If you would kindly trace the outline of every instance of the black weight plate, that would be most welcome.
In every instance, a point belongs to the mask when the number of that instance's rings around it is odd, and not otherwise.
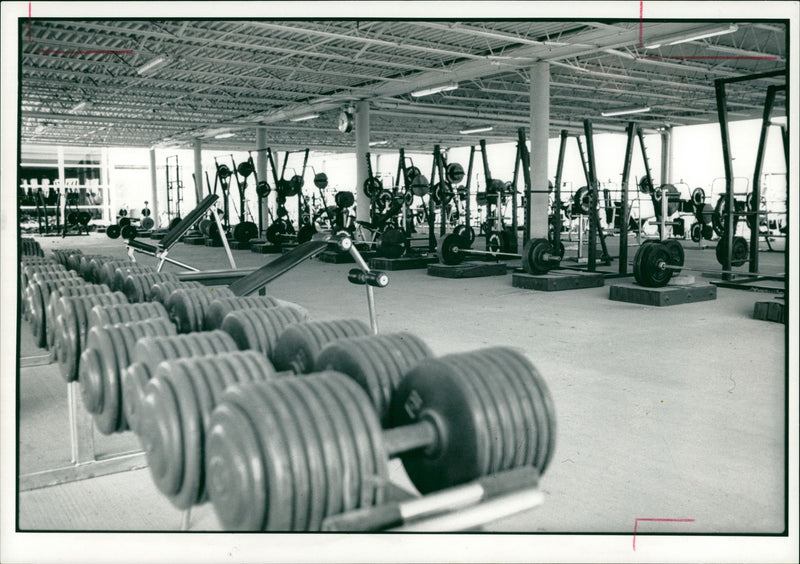
[[[747,260],[749,253],[749,246],[746,239],[735,235],[733,249],[731,257],[731,267],[737,267],[743,265]],[[715,253],[717,260],[720,265],[724,266],[724,261],[727,250],[727,239],[723,237],[718,241]]]
[[[645,176],[640,179],[638,184],[639,190],[643,193],[652,193],[654,188],[651,181],[650,183],[647,176]]]
[[[236,225],[233,231],[233,235],[234,239],[242,243],[247,242],[258,236],[258,227],[255,223],[246,221]]]
[[[315,175],[313,181],[315,186],[320,189],[325,189],[328,185],[328,178],[326,173],[321,172],[316,174]]]
[[[262,180],[257,183],[256,187],[256,191],[257,195],[261,198],[266,197],[270,194],[271,188],[267,181]]]
[[[670,257],[670,262],[668,263],[672,266],[683,266],[685,253],[682,244],[677,239],[665,239],[662,243],[669,253]],[[676,274],[680,272],[680,270],[674,270],[673,273]]]
[[[437,250],[437,254],[440,262],[446,265],[456,265],[462,263],[466,256],[463,250],[470,248],[466,240],[453,233],[450,233],[440,240]]]
[[[703,225],[702,228],[702,234],[704,239],[708,240],[712,240],[714,235],[714,231],[712,226],[710,225]]]
[[[131,225],[131,219],[127,217],[123,217],[118,221],[118,225],[122,228],[126,226]]]
[[[691,227],[690,232],[691,240],[696,243],[702,241],[702,226],[697,223],[693,223]]]
[[[461,182],[465,176],[465,172],[462,166],[458,163],[449,163],[446,168],[446,177],[450,183],[457,184]]]
[[[280,244],[282,240],[281,236],[285,234],[285,227],[283,223],[274,223],[266,229],[266,237],[269,242],[275,244]]]
[[[92,214],[90,212],[86,211],[81,211],[77,213],[79,214],[77,219],[78,223],[84,226],[88,225],[92,218]]]
[[[316,228],[313,224],[307,223],[301,227],[298,231],[297,238],[298,243],[304,243],[310,241],[317,232]]]
[[[253,164],[249,161],[244,161],[240,162],[237,166],[237,170],[238,174],[246,178],[253,173],[254,169]]]
[[[666,286],[672,276],[673,272],[671,269],[661,269],[660,264],[669,265],[671,258],[669,250],[662,244],[658,243],[644,247],[643,258],[641,266],[641,284],[648,287],[661,287]]]
[[[153,219],[150,217],[144,217],[141,221],[141,228],[144,230],[149,230],[153,228],[155,223]]]
[[[106,232],[107,236],[112,239],[116,239],[120,237],[121,233],[121,227],[117,224],[112,224],[107,227]]]
[[[125,225],[121,230],[121,235],[123,239],[130,240],[135,239],[138,233],[136,227],[132,225]]]
[[[411,181],[411,190],[414,195],[422,197],[428,194],[430,190],[428,179],[420,173],[420,174],[415,175]]]
[[[486,251],[491,252],[501,252],[503,245],[502,233],[497,231],[493,231],[487,235],[486,240]]]
[[[67,215],[67,223],[71,225],[75,225],[78,224],[78,220],[79,216],[78,212],[69,212]]]
[[[695,208],[700,208],[705,202],[705,192],[701,187],[697,187],[692,191],[691,198]]]
[[[544,257],[550,253],[551,245],[547,239],[541,238],[536,238],[528,241],[524,247],[522,255],[522,266],[526,273],[534,275],[545,274],[556,265],[548,258]]]
[[[151,214],[151,210],[148,208],[143,208],[141,211],[141,215],[144,217],[149,217]]]
[[[468,242],[468,246],[471,246],[475,239],[475,232],[473,228],[466,226],[462,224],[455,227],[453,233],[460,237],[464,239]]]
[[[354,195],[350,192],[337,192],[335,196],[335,202],[338,207],[342,208],[346,208],[350,207],[355,203],[355,199]]]

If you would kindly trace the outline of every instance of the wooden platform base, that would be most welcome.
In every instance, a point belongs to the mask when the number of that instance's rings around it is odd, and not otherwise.
[[[604,285],[605,276],[600,273],[581,272],[569,270],[553,270],[543,275],[532,275],[524,273],[515,273],[512,277],[512,286],[520,288],[544,291],[557,291],[601,287]]]
[[[623,283],[610,285],[609,299],[631,303],[654,306],[667,306],[704,301],[715,300],[717,295],[717,288],[709,284],[696,284],[685,286],[669,286],[658,288],[648,288],[632,283]]]
[[[233,250],[247,250],[251,248],[251,242],[249,241],[242,242],[234,240],[230,242],[230,248]]]
[[[785,304],[777,301],[761,301],[754,304],[754,319],[770,321],[781,323],[785,323]]]
[[[501,263],[488,263],[466,262],[458,265],[450,265],[434,264],[428,265],[427,274],[431,276],[450,278],[469,278],[505,275],[508,270],[508,265]]]
[[[391,259],[380,257],[375,257],[370,260],[369,265],[371,269],[390,271],[394,271],[416,269],[422,269],[438,261],[438,257],[406,257],[395,259]]]
[[[204,236],[195,236],[191,237],[183,237],[183,243],[189,245],[204,245],[206,240]]]
[[[252,252],[262,254],[274,254],[283,252],[283,247],[281,246],[266,242],[262,243],[252,243],[251,241],[250,250]]]

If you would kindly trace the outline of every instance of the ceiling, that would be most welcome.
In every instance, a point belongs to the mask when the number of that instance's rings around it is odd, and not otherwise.
[[[278,149],[354,150],[355,133],[341,133],[337,128],[340,111],[362,100],[370,100],[371,140],[388,142],[382,148],[430,151],[435,142],[447,147],[473,145],[479,137],[491,143],[514,140],[517,128],[529,125],[529,68],[538,61],[550,62],[550,116],[553,136],[562,128],[579,131],[585,118],[593,120],[595,131],[621,130],[631,118],[649,128],[717,122],[714,79],[786,69],[786,31],[783,22],[705,22],[484,20],[454,21],[432,20],[101,20],[33,19],[21,42],[21,135],[23,143],[95,146],[189,146],[198,137],[206,148],[254,149],[256,125],[266,126],[269,146]],[[760,118],[767,84],[783,84],[782,77],[735,84],[728,87],[729,120]],[[457,82],[456,90],[415,98],[409,94],[416,89]],[[602,111],[650,106],[649,113],[602,118]],[[462,136],[460,130],[492,125],[492,132]],[[163,58],[163,66],[139,73],[144,64]],[[781,92],[774,114],[784,113],[785,97]],[[722,32],[726,33],[669,45],[673,41]],[[305,121],[290,121],[312,113],[321,117]],[[220,133],[236,133],[232,138],[214,139]]]

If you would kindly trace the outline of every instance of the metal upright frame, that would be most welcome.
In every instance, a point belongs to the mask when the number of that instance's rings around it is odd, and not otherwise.
[[[725,173],[725,185],[726,213],[723,238],[729,242],[723,257],[723,280],[727,281],[731,280],[733,240],[735,225],[734,221],[735,207],[733,188],[733,167],[728,126],[726,84],[736,83],[776,77],[786,77],[786,69],[738,77],[722,78],[714,80],[718,119],[720,128],[724,169]],[[769,116],[773,107],[775,93],[779,90],[786,90],[786,84],[780,86],[769,86],[763,115],[761,136],[759,142],[759,153],[763,153],[766,136],[765,123],[769,121]],[[758,245],[758,216],[756,216],[755,229],[751,229],[750,254],[749,272],[757,273],[758,261],[757,257]],[[760,205],[760,186],[757,176],[753,184],[753,200],[756,207]],[[756,163],[757,171],[760,177],[761,159],[764,155],[760,155]],[[788,166],[787,168],[787,202],[788,200]]]

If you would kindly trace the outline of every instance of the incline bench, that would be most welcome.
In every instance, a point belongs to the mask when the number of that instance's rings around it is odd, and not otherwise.
[[[155,245],[132,239],[127,241],[128,253],[131,259],[135,261],[134,252],[150,255],[159,259],[157,271],[161,271],[165,261],[191,271],[200,271],[198,269],[167,256],[169,251],[191,227],[203,217],[219,198],[216,194],[211,194],[205,198],[172,229],[168,231],[164,238]],[[223,227],[217,213],[211,213],[218,225],[219,231],[231,268],[235,269],[236,265],[228,244]]]

